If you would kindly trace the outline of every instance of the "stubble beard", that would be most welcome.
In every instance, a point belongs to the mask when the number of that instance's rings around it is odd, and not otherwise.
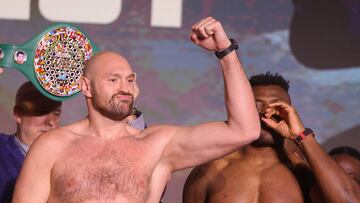
[[[99,99],[102,97],[94,90],[92,94],[91,100],[94,108],[96,110],[104,116],[112,120],[120,121],[124,119],[130,115],[132,111],[133,101],[133,97],[131,94],[123,93],[118,93],[113,95],[110,100],[106,101]],[[131,101],[127,100],[120,100],[116,102],[116,98],[115,97],[119,95],[129,95],[132,97]]]

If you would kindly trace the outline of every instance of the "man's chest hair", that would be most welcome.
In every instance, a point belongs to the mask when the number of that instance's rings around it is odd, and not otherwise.
[[[97,145],[93,143],[85,143],[69,146],[61,161],[56,164],[53,171],[54,189],[55,194],[64,201],[76,201],[84,199],[111,199],[115,198],[116,194],[120,194],[129,197],[145,198],[149,185],[152,172],[154,166],[147,156],[146,147],[130,142],[113,142],[106,145],[101,144]]]

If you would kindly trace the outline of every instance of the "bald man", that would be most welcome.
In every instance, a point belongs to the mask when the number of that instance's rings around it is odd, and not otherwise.
[[[225,101],[228,114],[227,121],[210,122],[188,127],[180,126],[160,125],[148,127],[142,132],[127,124],[126,117],[130,114],[136,83],[136,76],[129,63],[124,57],[112,52],[102,52],[92,57],[86,65],[81,86],[86,99],[89,114],[86,118],[71,125],[60,128],[43,135],[33,145],[25,162],[16,186],[13,202],[39,203],[44,202],[140,202],[158,202],[166,184],[174,171],[201,164],[225,155],[258,138],[260,131],[260,125],[252,92],[249,83],[235,51],[237,45],[233,40],[229,40],[220,22],[209,17],[201,20],[192,27],[191,39],[194,43],[208,51],[217,52],[224,77],[225,89]]]

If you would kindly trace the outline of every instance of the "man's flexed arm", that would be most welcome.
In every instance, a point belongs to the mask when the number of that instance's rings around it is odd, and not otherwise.
[[[237,56],[236,51],[232,51],[220,60],[221,67],[224,75],[225,99],[229,125],[233,125],[238,126],[245,130],[248,126],[251,129],[259,127],[259,118],[256,109],[252,91],[245,73]],[[230,46],[231,43],[226,34],[220,22],[210,17],[208,17],[200,21],[192,27],[191,40],[196,44],[209,51],[214,52],[223,50]],[[246,122],[245,118],[247,118],[252,121]]]
[[[175,170],[200,164],[225,155],[254,140],[259,136],[260,128],[259,120],[252,91],[246,76],[235,51],[232,51],[220,60],[221,67],[223,72],[225,92],[225,100],[228,118],[226,122],[213,122],[191,127],[169,127],[170,137],[164,155],[164,159],[170,162],[173,170]],[[208,17],[195,24],[192,28],[191,39],[194,43],[211,52],[220,51],[229,47],[231,43],[228,38],[220,22],[210,17]]]

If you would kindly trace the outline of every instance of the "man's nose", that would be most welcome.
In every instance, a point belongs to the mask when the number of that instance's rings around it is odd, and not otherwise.
[[[130,86],[127,81],[122,81],[120,84],[119,91],[121,91],[125,93],[129,93],[131,88],[130,87]]]

